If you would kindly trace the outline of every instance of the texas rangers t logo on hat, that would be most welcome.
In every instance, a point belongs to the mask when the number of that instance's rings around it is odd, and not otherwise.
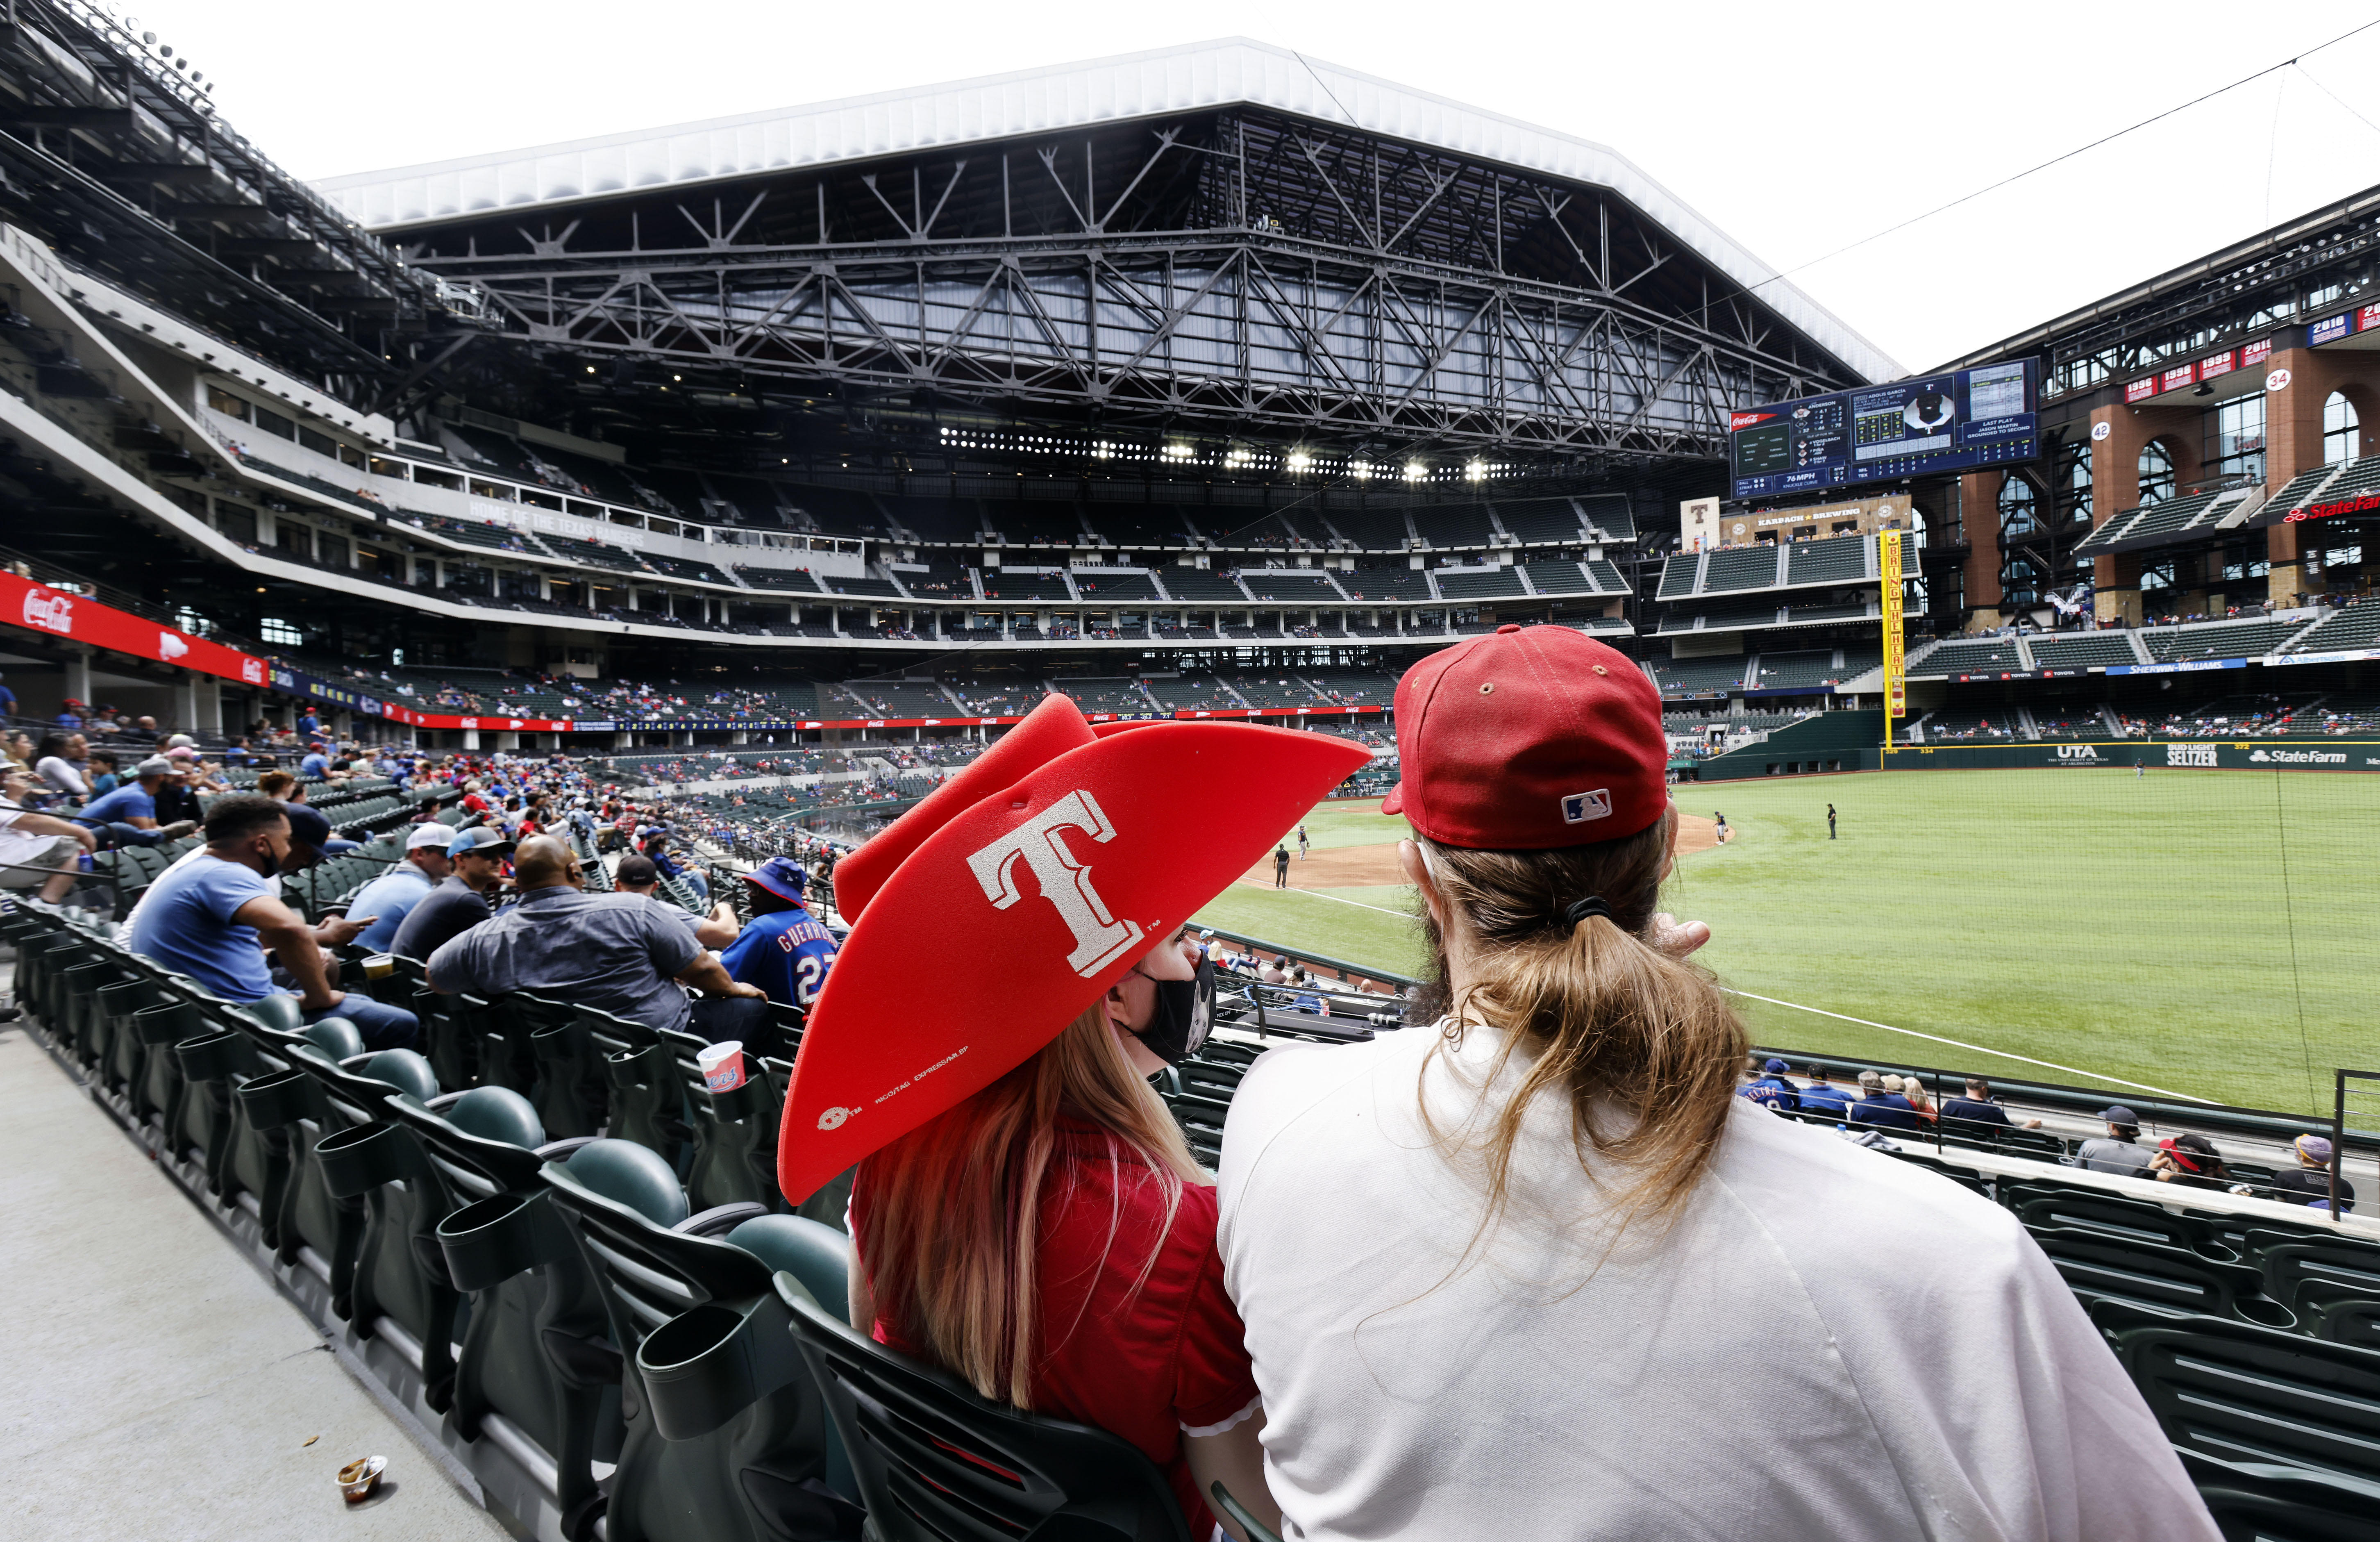
[[[1562,818],[1566,823],[1576,824],[1607,818],[1611,814],[1610,794],[1607,788],[1565,795],[1560,801]]]
[[[1116,832],[1089,794],[1078,788],[1021,825],[968,856],[968,864],[995,909],[1007,909],[1022,897],[1012,872],[1015,859],[1022,857],[1046,898],[1057,908],[1076,943],[1066,963],[1079,975],[1091,977],[1144,937],[1141,927],[1116,919],[1091,883],[1089,865],[1075,858],[1058,832],[1070,829],[1081,832],[1099,844],[1112,841]]]

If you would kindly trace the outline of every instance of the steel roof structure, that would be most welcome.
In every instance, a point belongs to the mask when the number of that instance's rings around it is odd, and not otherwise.
[[[1573,463],[1648,462],[1718,453],[1730,408],[1898,375],[1900,367],[1613,151],[1246,40],[1228,40],[925,89],[322,181],[322,191],[428,271],[471,281],[504,315],[506,337],[568,360],[655,360],[698,382],[779,382],[888,406],[969,402],[1084,425],[1253,433],[1289,443],[1556,456]]]

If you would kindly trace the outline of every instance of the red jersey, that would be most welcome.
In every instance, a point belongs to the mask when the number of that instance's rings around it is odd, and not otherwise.
[[[1238,1422],[1259,1400],[1242,1321],[1227,1292],[1216,1243],[1218,1196],[1212,1186],[1187,1186],[1160,1244],[1163,1196],[1143,1159],[1091,1123],[1061,1116],[1057,1149],[1045,1179],[1039,1214],[1038,1364],[1032,1381],[1033,1411],[1097,1427],[1133,1443],[1166,1473],[1195,1539],[1211,1536],[1215,1523],[1183,1456],[1184,1432],[1216,1433]],[[929,1365],[933,1358],[880,1316],[872,1330],[876,1341]],[[855,1239],[864,1261],[868,1208],[864,1186],[856,1186],[850,1206]],[[1157,1258],[1136,1293],[1133,1287],[1154,1245]]]

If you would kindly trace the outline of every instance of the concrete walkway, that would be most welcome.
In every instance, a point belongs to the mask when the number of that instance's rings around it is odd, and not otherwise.
[[[7,1282],[7,1330],[0,1334],[0,1469],[8,1475],[0,1506],[0,1534],[57,1541],[90,1538],[500,1538],[508,1535],[344,1367],[323,1339],[18,1026],[0,1030],[0,1279]],[[336,1492],[334,1475],[349,1459],[377,1453],[389,1457],[388,1480],[374,1500],[349,1512]]]

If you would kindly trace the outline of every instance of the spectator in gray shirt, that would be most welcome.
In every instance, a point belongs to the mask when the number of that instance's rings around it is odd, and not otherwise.
[[[2107,1108],[2101,1116],[2107,1125],[2107,1137],[2086,1140],[2077,1153],[2077,1165],[2085,1170],[2122,1176],[2151,1178],[2155,1152],[2137,1144],[2139,1130],[2138,1118],[2131,1109],[2119,1105]]]
[[[428,961],[429,983],[434,991],[494,995],[521,991],[550,994],[644,1024],[657,1030],[694,1028],[714,1042],[728,1038],[764,1042],[771,1024],[764,992],[733,979],[715,957],[700,949],[690,929],[639,894],[585,894],[582,863],[560,839],[540,835],[518,844],[514,876],[522,897],[516,906],[442,944]],[[705,991],[710,1000],[692,1007],[679,983]]]

